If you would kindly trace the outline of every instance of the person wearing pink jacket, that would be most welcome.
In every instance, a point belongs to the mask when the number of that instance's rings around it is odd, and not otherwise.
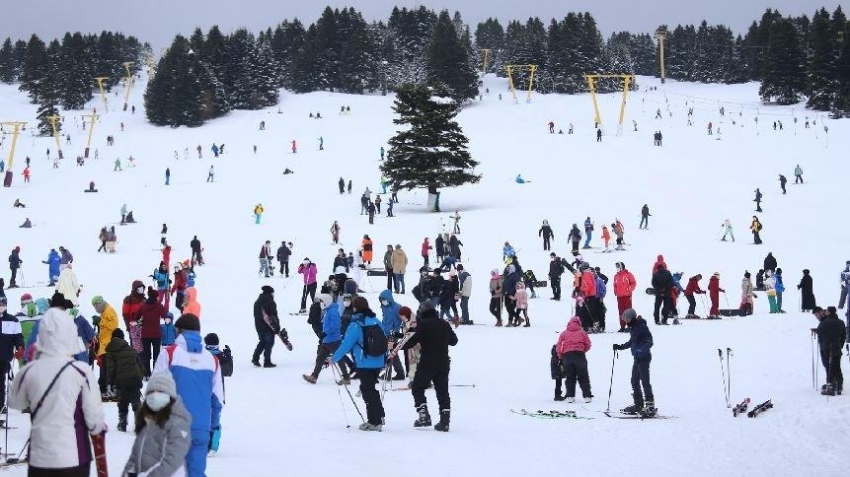
[[[515,314],[514,314],[516,321],[512,323],[509,322],[509,326],[520,326],[523,320],[520,316],[521,312],[524,315],[525,323],[524,327],[530,327],[530,323],[527,312],[528,304],[528,294],[523,283],[521,281],[516,284],[516,291],[513,298],[516,301],[515,306]]]
[[[575,395],[576,381],[578,381],[585,402],[589,404],[592,400],[591,388],[586,357],[586,353],[591,347],[591,342],[589,337],[582,327],[580,317],[574,316],[569,321],[566,329],[560,334],[556,350],[558,356],[561,361],[566,377],[566,399],[569,404],[575,402]]]
[[[306,257],[299,266],[297,272],[303,275],[303,281],[304,285],[301,300],[299,313],[306,313],[306,301],[308,294],[312,304],[315,300],[315,296],[317,287],[317,266]]]

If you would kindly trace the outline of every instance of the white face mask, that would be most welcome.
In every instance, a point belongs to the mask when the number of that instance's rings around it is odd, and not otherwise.
[[[351,306],[351,301],[349,300],[344,300],[343,303],[345,307],[347,307]]]
[[[166,407],[171,401],[171,396],[163,392],[155,391],[147,394],[144,401],[148,408],[155,412],[159,411]]]
[[[143,287],[139,287],[135,289],[138,294],[144,294],[145,290],[145,288]]]
[[[381,300],[381,304],[386,307],[390,305],[389,301],[385,300]]]

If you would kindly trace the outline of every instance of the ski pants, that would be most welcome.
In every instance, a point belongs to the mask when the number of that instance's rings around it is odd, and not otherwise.
[[[393,290],[394,275],[392,269],[388,268],[384,270],[386,270],[387,282],[387,290]]]
[[[839,303],[837,307],[839,309],[843,309],[847,298],[847,289],[843,286],[841,287]],[[847,308],[850,309],[850,307]]]
[[[544,251],[548,251],[551,250],[550,237],[546,236],[544,236],[543,239],[543,249]]]
[[[16,268],[11,268],[11,278],[9,284],[10,288],[12,286],[16,286],[16,278],[18,269]]]
[[[118,402],[117,404],[119,415],[127,416],[129,409],[132,409],[134,413],[138,410],[140,404],[141,392],[141,388],[134,386],[128,387],[118,387],[117,391],[118,395]]]
[[[561,295],[561,277],[554,277],[550,276],[550,281],[552,290],[553,298],[560,301]]]
[[[689,303],[687,315],[694,315],[696,310],[696,302],[695,298],[693,294],[689,295],[686,294],[685,297]]]
[[[359,388],[363,399],[366,405],[367,421],[373,425],[381,425],[384,414],[384,409],[381,401],[380,394],[376,387],[378,380],[378,376],[381,369],[363,368],[357,368],[357,375],[360,382]]]
[[[315,296],[317,288],[317,283],[315,282],[310,284],[304,285],[300,305],[300,309],[302,310],[306,309],[306,301],[308,294],[310,297],[311,303],[315,301]]]
[[[585,242],[583,246],[583,248],[590,248],[590,242],[592,238],[592,230],[586,230],[586,237]]]
[[[0,360],[0,408],[6,405],[6,379],[9,372],[11,368],[11,361]]]
[[[768,298],[769,306],[769,312],[772,313],[778,313],[778,310],[776,300],[776,296],[774,295],[768,295],[767,298]]]
[[[269,277],[270,275],[269,263],[269,259],[267,258],[259,258],[259,273],[264,275],[265,277]]]
[[[632,308],[632,296],[617,296],[618,312],[619,321],[621,329],[626,327],[626,323],[622,320],[622,316],[625,310]]]
[[[640,223],[639,228],[648,228],[648,216],[642,216],[641,219]]]
[[[261,214],[255,214],[255,224],[260,224],[261,222]]]
[[[803,183],[802,175],[795,175],[795,184],[799,183]]]
[[[711,308],[709,314],[711,316],[718,316],[719,312],[719,294],[710,294]]]
[[[209,449],[210,435],[209,425],[204,429],[191,429],[191,445],[186,455],[185,466],[186,464],[186,477],[205,477],[206,461]]]
[[[428,359],[423,359],[418,365],[416,373],[410,386],[414,399],[414,403],[416,407],[427,403],[425,395],[425,391],[432,381],[433,382],[440,410],[449,410],[451,402],[448,389],[450,366],[450,358],[434,362]]]
[[[843,375],[840,364],[841,362],[842,353],[840,348],[831,350],[827,349],[821,349],[820,351],[822,363],[826,371],[826,383],[834,386],[836,390],[843,388]]]
[[[497,320],[501,321],[501,297],[497,296],[492,296],[490,302],[489,311]]]
[[[288,277],[290,272],[289,266],[289,262],[290,261],[286,260],[284,261],[280,261],[280,273],[282,274],[286,277]]]
[[[152,339],[146,338],[142,338],[142,352],[141,359],[143,366],[143,373],[145,377],[151,377],[151,359],[153,359],[153,363],[156,363],[160,352],[161,344],[161,339],[159,338]]]
[[[461,316],[461,322],[466,322],[470,321],[469,314],[469,307],[468,305],[470,297],[465,296],[461,296],[460,302]]]
[[[164,309],[168,312],[170,308],[170,296],[168,288],[161,290],[157,290],[158,294],[158,302],[162,305]]]
[[[322,368],[328,357],[332,356],[333,354],[341,344],[341,340],[330,343],[324,343],[320,344],[317,353],[316,361],[312,375],[314,378],[318,378]],[[349,375],[345,366],[339,366],[343,379],[349,379]]]
[[[86,464],[74,467],[64,468],[40,468],[29,465],[27,475],[30,477],[89,477],[93,460]]]
[[[602,302],[598,298],[594,296],[595,297],[587,297],[585,303],[588,309],[589,314],[592,321],[592,325],[596,325],[598,329],[604,331],[605,327],[605,321],[604,316],[602,312]]]
[[[653,315],[657,323],[660,319],[659,310],[663,315],[663,319],[669,317],[672,309],[672,300],[668,292],[661,292],[663,293],[656,292],[654,306],[654,310]]]
[[[564,354],[561,361],[565,371],[566,377],[566,397],[575,397],[576,385],[577,381],[582,392],[582,396],[586,398],[592,397],[588,371],[588,367],[585,353],[580,351],[572,351]]]
[[[753,232],[753,239],[755,244],[762,244],[762,241],[760,237],[760,233],[758,232]]]
[[[572,244],[572,249],[571,249],[574,255],[578,253],[579,247],[579,241],[574,240],[570,243]]]
[[[258,331],[258,335],[259,341],[255,349],[253,356],[253,361],[259,361],[260,355],[262,353],[265,363],[271,362],[271,355],[272,349],[275,343],[275,334],[270,330],[264,330],[262,331]]]
[[[734,234],[731,228],[725,230],[721,240],[725,240],[728,234],[730,236],[733,242],[735,241]]]
[[[644,401],[655,401],[650,382],[650,372],[651,354],[646,354],[648,355],[634,358],[631,381],[633,392],[634,404],[639,407],[643,407]],[[641,390],[642,386],[643,392]]]

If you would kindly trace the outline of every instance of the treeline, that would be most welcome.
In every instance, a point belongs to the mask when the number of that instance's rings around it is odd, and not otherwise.
[[[20,90],[26,91],[32,103],[38,104],[38,127],[40,135],[51,135],[52,129],[47,117],[58,114],[58,107],[68,110],[81,110],[97,90],[95,77],[108,77],[104,82],[104,88],[111,88],[127,75],[123,62],[135,62],[130,71],[136,72],[140,69],[142,56],[146,49],[136,38],[117,33],[103,31],[100,35],[84,35],[78,32],[65,34],[61,41],[54,39],[48,45],[35,34],[27,41],[19,40],[14,43],[7,37],[0,48],[0,81],[7,84],[20,83]]]

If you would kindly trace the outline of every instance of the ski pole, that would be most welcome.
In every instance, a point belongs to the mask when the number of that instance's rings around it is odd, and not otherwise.
[[[815,356],[814,333],[812,331],[811,337],[812,339],[810,340],[811,344],[812,369],[812,381],[813,389],[815,390],[817,389],[816,382],[816,377],[815,372],[816,374],[815,365],[816,367]]]
[[[701,301],[703,309],[704,309],[704,313],[708,318],[709,314],[705,300],[705,298],[703,294],[700,294]]]
[[[338,394],[343,412],[346,425],[346,429],[351,427],[347,416],[347,412],[345,409],[344,401],[342,397],[341,391],[337,385]],[[335,363],[332,367],[332,371],[334,376],[334,380],[336,381],[338,375]]]
[[[727,348],[726,353],[727,353],[726,357],[727,373],[728,378],[727,385],[727,400],[731,402],[731,360],[732,352],[731,348]]]
[[[614,350],[614,354],[612,358],[612,367],[609,385],[608,402],[607,400],[606,412],[610,412],[610,401],[612,393],[613,377],[615,362],[618,356],[617,350]]]
[[[724,395],[726,402],[727,408],[731,407],[730,406],[729,397],[727,393],[727,383],[723,360],[723,355],[722,350],[718,348],[718,357],[719,357],[722,376],[723,381]]]

